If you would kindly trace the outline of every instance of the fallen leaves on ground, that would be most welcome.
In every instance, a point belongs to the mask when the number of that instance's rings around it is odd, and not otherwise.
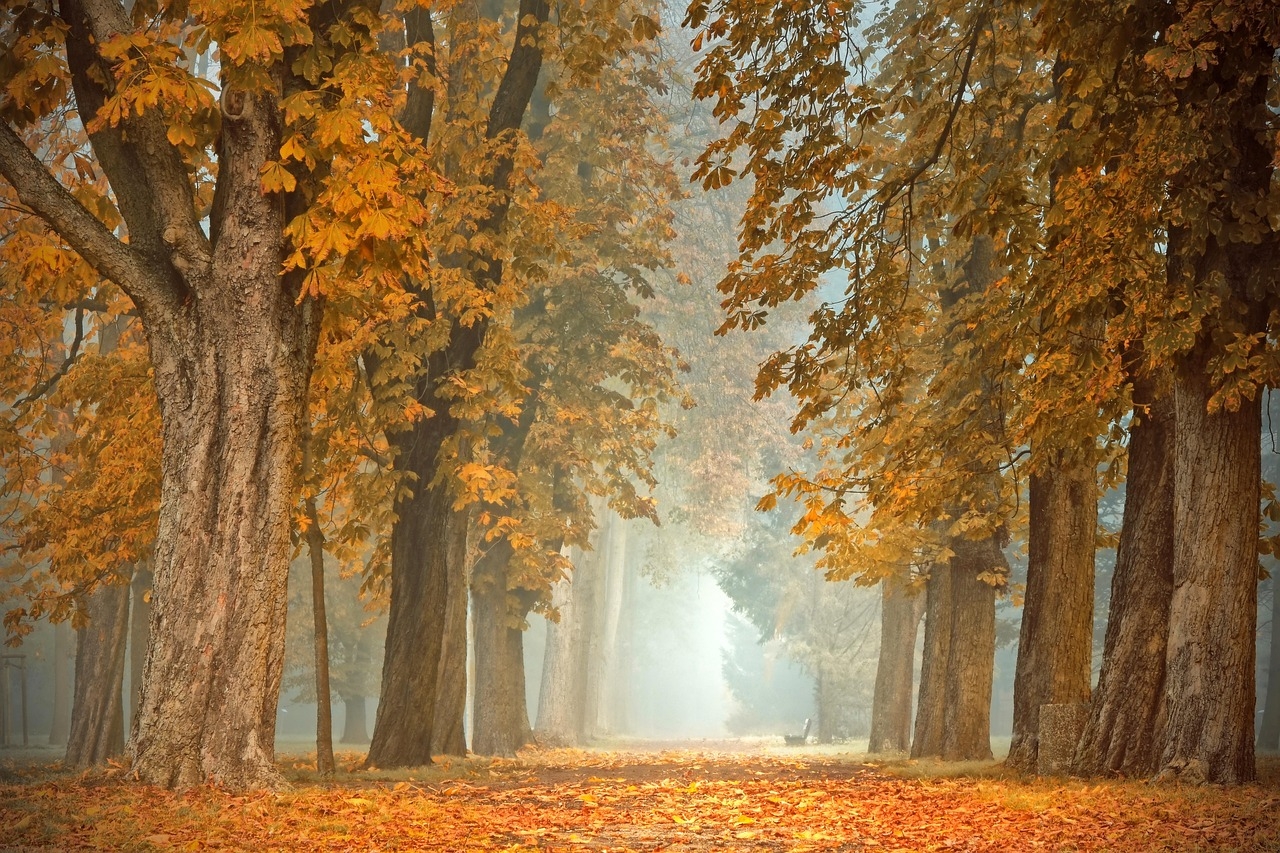
[[[59,850],[574,851],[934,851],[1280,851],[1280,788],[1273,784],[1229,788],[1164,786],[1130,782],[1024,781],[993,778],[901,778],[885,768],[834,758],[678,751],[656,752],[532,751],[515,760],[456,760],[449,765],[393,774],[345,772],[333,783],[308,782],[304,764],[284,764],[298,781],[292,790],[234,795],[208,786],[177,794],[124,781],[116,771],[41,776],[22,783],[0,785],[0,849]],[[348,755],[346,765],[354,770],[360,757]]]

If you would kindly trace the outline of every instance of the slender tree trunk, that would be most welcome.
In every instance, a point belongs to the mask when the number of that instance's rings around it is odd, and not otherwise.
[[[887,577],[882,582],[881,632],[879,653],[873,699],[869,743],[869,752],[905,752],[910,748],[911,730],[911,704],[915,647],[919,621],[924,609],[924,596],[909,594],[896,579]]]
[[[818,743],[829,744],[835,740],[838,734],[839,712],[839,696],[835,686],[835,680],[823,665],[819,664],[815,677],[815,694],[818,722],[816,738]]]
[[[53,705],[49,738],[49,745],[66,745],[70,729],[75,649],[74,633],[67,621],[54,624],[53,695]]]
[[[522,605],[513,591],[507,589],[507,567],[512,555],[511,545],[504,537],[491,543],[489,551],[478,560],[473,571],[472,595],[475,631],[476,678],[474,701],[473,750],[478,755],[512,756],[521,747],[532,741],[525,696],[525,677],[523,655]]]
[[[1273,573],[1271,579],[1271,626],[1269,651],[1267,689],[1264,712],[1258,742],[1258,749],[1274,752],[1280,751],[1280,577]]]
[[[1176,433],[1175,449],[1173,586],[1164,698],[1166,710],[1165,744],[1160,761],[1161,774],[1195,782],[1238,783],[1254,779],[1255,633],[1257,609],[1257,548],[1260,471],[1260,400],[1241,401],[1238,411],[1207,411],[1213,391],[1209,380],[1205,348],[1197,348],[1179,369],[1175,377]]]
[[[84,600],[84,613],[88,623],[76,629],[77,643],[75,693],[66,756],[67,764],[80,767],[100,764],[123,753],[124,745],[123,682],[129,621],[129,586],[124,583],[101,583]]]
[[[150,595],[153,577],[149,559],[140,563],[135,569],[131,586],[129,661],[131,692],[129,727],[131,731],[140,710],[151,614]]]
[[[313,648],[315,672],[315,686],[317,706],[317,771],[323,775],[332,775],[335,768],[332,740],[332,703],[330,685],[327,615],[325,600],[324,565],[324,539],[314,498],[306,497],[304,508],[308,522],[306,537],[311,573],[311,583],[313,614]]]
[[[1163,739],[1162,703],[1169,622],[1169,606],[1173,589],[1173,480],[1175,416],[1172,394],[1161,389],[1161,383],[1134,375],[1135,416],[1130,431],[1124,516],[1116,557],[1102,665],[1088,720],[1075,759],[1076,772],[1087,775],[1147,776],[1155,772]]]
[[[370,742],[367,724],[367,698],[363,696],[344,696],[345,712],[344,727],[340,742],[344,744],[366,744]]]
[[[616,696],[624,690],[619,663],[619,642],[622,614],[628,539],[628,523],[613,513],[609,515],[607,543],[602,567],[603,575],[600,654],[598,663],[601,674],[599,685],[599,731],[613,735],[619,731],[614,712],[617,705]]]
[[[1013,732],[1007,765],[1023,772],[1033,772],[1037,766],[1039,711],[1042,704],[1064,704],[1089,702],[1092,658],[1093,587],[1097,516],[1096,465],[1090,437],[1088,446],[1054,454],[1045,472],[1030,476],[1030,524],[1027,585],[1019,641],[1014,690]]]
[[[911,746],[911,758],[941,756],[946,706],[946,677],[950,652],[953,603],[951,589],[951,568],[949,564],[935,562],[926,583],[925,627],[921,673],[913,740]]]
[[[606,665],[604,630],[608,526],[598,532],[595,549],[586,555],[586,571],[577,574],[574,581],[575,615],[580,621],[579,645],[575,652],[578,668],[584,675],[584,704],[575,743],[586,744],[601,736],[601,714]]]
[[[949,761],[990,759],[992,754],[990,743],[990,715],[995,643],[995,586],[983,579],[982,575],[1007,575],[1007,565],[996,536],[979,540],[953,538],[951,568],[951,640],[949,644],[945,688],[945,705],[941,757]]]

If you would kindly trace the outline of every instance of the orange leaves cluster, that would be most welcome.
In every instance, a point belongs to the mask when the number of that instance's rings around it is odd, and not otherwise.
[[[349,782],[328,788],[305,784],[288,793],[236,796],[205,788],[179,795],[96,777],[0,787],[0,845],[52,845],[70,849],[463,850],[490,851],[574,850],[799,851],[1209,850],[1264,851],[1280,843],[1280,826],[1273,819],[1280,791],[1257,786],[1233,790],[1161,788],[1130,783],[1022,782],[965,779],[907,780],[865,766],[834,761],[686,752],[665,753],[535,753],[520,761],[460,764],[446,774],[430,773],[431,781]]]

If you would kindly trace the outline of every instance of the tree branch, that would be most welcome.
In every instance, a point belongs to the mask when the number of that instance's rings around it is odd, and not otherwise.
[[[14,403],[13,408],[19,409],[40,398],[47,394],[78,360],[81,354],[80,349],[84,339],[84,308],[77,308],[75,312],[75,333],[66,356],[58,370]]]
[[[100,273],[118,284],[140,306],[159,303],[170,287],[169,283],[156,275],[150,264],[131,246],[120,241],[54,178],[7,123],[0,123],[0,173],[13,187],[21,202],[57,231],[67,243]]]

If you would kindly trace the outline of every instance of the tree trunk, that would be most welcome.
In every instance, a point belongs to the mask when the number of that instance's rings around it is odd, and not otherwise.
[[[150,595],[153,579],[149,559],[136,566],[131,584],[129,663],[131,694],[129,728],[131,732],[140,710],[151,614]]]
[[[575,652],[578,668],[584,677],[582,714],[575,740],[576,744],[587,744],[601,735],[601,712],[603,705],[603,687],[606,669],[605,654],[605,607],[608,525],[597,534],[594,550],[585,554],[585,571],[575,573],[574,587],[575,603],[575,616],[581,623],[578,635],[580,642]]]
[[[1172,394],[1159,388],[1161,383],[1135,375],[1133,382],[1135,416],[1130,430],[1124,514],[1113,577],[1102,665],[1087,724],[1075,757],[1075,772],[1085,775],[1147,776],[1155,772],[1163,738],[1163,716],[1161,712],[1165,673],[1165,655],[1169,626],[1169,605],[1173,588],[1173,480],[1175,416]]]
[[[1096,545],[1097,507],[1096,465],[1090,437],[1088,446],[1053,454],[1044,473],[1030,475],[1030,516],[1028,576],[1019,640],[1014,689],[1013,735],[1006,765],[1023,772],[1034,772],[1037,766],[1039,711],[1042,704],[1070,704],[1090,701],[1092,650],[1094,561]]]
[[[54,624],[53,695],[53,705],[49,741],[49,745],[63,745],[67,743],[70,727],[73,690],[73,676],[75,651],[74,632],[66,621]]]
[[[946,706],[946,676],[950,652],[953,603],[951,589],[951,566],[946,563],[934,563],[926,583],[925,622],[922,663],[915,724],[911,748],[911,758],[941,756]]]
[[[1280,576],[1273,572],[1271,579],[1271,626],[1268,667],[1267,690],[1265,705],[1257,748],[1274,752],[1280,750]]]
[[[1007,575],[1007,565],[996,536],[990,536],[979,541],[956,537],[952,539],[951,580],[951,638],[948,651],[941,758],[948,761],[983,760],[992,758],[990,742],[990,714],[995,644],[995,586],[979,576],[994,574]]]
[[[1185,359],[1175,376],[1176,433],[1175,445],[1173,586],[1164,696],[1166,724],[1160,774],[1193,782],[1238,783],[1254,779],[1255,638],[1257,607],[1257,550],[1259,502],[1261,409],[1259,399],[1241,401],[1238,411],[1207,412],[1213,391],[1207,371],[1207,347],[1201,346]]]
[[[370,742],[367,725],[367,698],[363,696],[344,696],[345,712],[344,728],[340,742],[344,744],[366,744]]]
[[[924,609],[924,596],[910,594],[896,579],[887,577],[882,582],[882,599],[880,644],[873,699],[869,743],[871,753],[904,752],[910,748],[911,730],[911,704],[915,647],[919,621]]]
[[[505,537],[491,543],[488,551],[476,563],[473,574],[472,595],[475,632],[475,661],[476,671],[474,701],[473,752],[479,755],[512,756],[521,747],[533,741],[526,704],[523,647],[524,631],[518,626],[524,617],[517,595],[507,588],[507,569],[513,549]]]
[[[586,677],[580,666],[578,651],[582,645],[582,621],[576,612],[579,606],[577,595],[583,572],[576,568],[573,577],[561,580],[552,589],[552,604],[559,612],[559,621],[548,623],[536,727],[536,739],[545,746],[576,746],[582,728],[582,715],[585,702]],[[572,550],[575,566],[583,567],[583,553],[577,548]]]
[[[628,522],[610,512],[602,564],[603,575],[600,651],[598,665],[600,671],[598,709],[598,729],[601,733],[615,734],[619,731],[618,720],[615,715],[617,696],[626,689],[620,668],[620,630],[623,611],[628,539]]]
[[[99,764],[122,753],[124,748],[123,683],[129,622],[129,585],[122,583],[102,582],[84,600],[84,614],[89,623],[76,629],[77,643],[75,692],[66,755],[66,764],[82,767]]]
[[[436,695],[436,711],[432,739],[432,754],[465,756],[467,752],[465,733],[465,713],[468,687],[467,652],[468,631],[467,627],[468,583],[465,563],[466,557],[465,532],[450,561],[451,568],[447,580],[447,599],[442,628],[443,640]],[[467,511],[456,512],[453,522],[465,531],[469,521]]]
[[[457,424],[444,403],[432,417],[418,422],[409,432],[392,437],[399,451],[395,465],[416,479],[411,491],[401,492],[395,503],[396,520],[391,531],[391,590],[381,691],[367,767],[397,767],[430,764],[445,649],[445,633],[454,606],[449,600],[452,574],[461,573],[460,556],[465,553],[466,530],[454,513],[447,483],[436,477],[438,453],[445,440],[455,431]],[[465,623],[460,638],[465,647]]]
[[[838,706],[840,697],[835,685],[835,680],[822,664],[819,664],[815,677],[815,697],[817,709],[817,742],[821,744],[831,744],[838,736],[838,725],[840,717]]]
[[[330,685],[327,614],[325,602],[324,561],[324,539],[314,498],[307,496],[304,506],[308,522],[306,537],[310,565],[313,614],[313,647],[317,712],[317,771],[324,776],[333,775],[335,767],[332,742],[332,703]]]

